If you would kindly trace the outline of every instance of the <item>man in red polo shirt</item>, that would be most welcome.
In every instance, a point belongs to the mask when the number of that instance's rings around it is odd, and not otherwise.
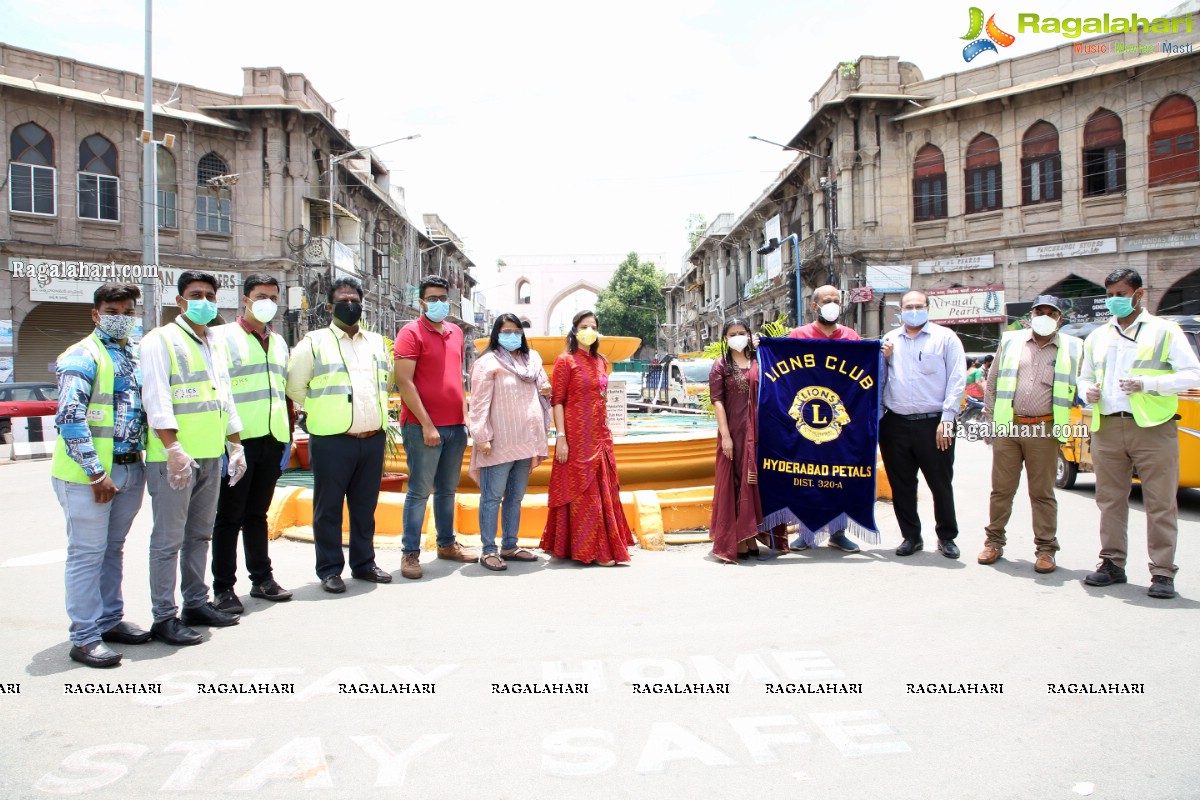
[[[421,579],[420,541],[428,498],[432,490],[438,558],[464,562],[478,561],[479,553],[457,544],[453,528],[456,491],[467,440],[467,410],[462,380],[464,336],[457,324],[443,322],[449,314],[449,285],[443,277],[431,275],[424,278],[419,287],[420,316],[399,330],[394,347],[396,381],[404,402],[401,418],[402,436],[409,472],[402,541],[402,577]]]
[[[790,338],[805,339],[847,340],[859,340],[860,336],[853,329],[838,322],[842,311],[840,290],[832,285],[818,287],[813,293],[811,307],[815,318],[814,322],[795,328],[788,334]],[[861,551],[859,546],[847,537],[843,529],[831,534],[827,544],[832,547],[850,553]],[[790,551],[799,552],[808,549],[802,537],[798,536],[790,545]]]

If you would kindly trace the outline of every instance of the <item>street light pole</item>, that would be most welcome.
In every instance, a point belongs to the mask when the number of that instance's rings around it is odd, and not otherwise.
[[[156,144],[153,139],[152,17],[152,0],[145,1],[144,87],[144,129],[151,132],[150,141],[146,142],[143,136],[143,156],[142,261],[144,265],[158,265],[157,238],[157,195]],[[155,327],[158,318],[155,285],[157,277],[148,275],[149,270],[144,270],[143,281],[143,331],[147,332]]]

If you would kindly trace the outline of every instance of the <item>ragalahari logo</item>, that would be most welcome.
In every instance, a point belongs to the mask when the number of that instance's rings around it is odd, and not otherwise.
[[[988,17],[985,27],[983,10],[976,7],[969,8],[970,26],[967,34],[960,38],[972,41],[963,48],[963,61],[970,62],[983,52],[989,51],[998,53],[997,45],[1007,47],[1014,43],[1015,37],[996,26],[994,14]],[[982,32],[986,32],[986,38],[979,38]]]

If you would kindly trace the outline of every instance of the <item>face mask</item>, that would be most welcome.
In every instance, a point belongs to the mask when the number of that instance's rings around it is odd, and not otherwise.
[[[901,315],[904,323],[911,327],[922,327],[928,320],[928,309],[911,309],[909,310],[903,310]]]
[[[820,307],[819,314],[822,319],[827,322],[836,322],[840,315],[841,307],[836,303],[828,303]]]
[[[1105,301],[1105,305],[1112,315],[1117,318],[1123,318],[1132,314],[1134,310],[1134,306],[1132,298],[1128,297],[1108,297]]]
[[[277,304],[273,301],[268,299],[262,299],[254,302],[251,306],[251,313],[255,319],[264,324],[269,323],[276,315],[278,308]]]
[[[576,333],[576,340],[585,347],[589,347],[597,341],[599,337],[598,332],[592,328],[581,328]]]
[[[735,335],[728,338],[727,343],[731,349],[738,352],[742,352],[747,346],[749,342],[749,335]]]
[[[361,317],[363,308],[361,302],[351,301],[342,301],[334,303],[333,316],[339,321],[348,326],[356,325]]]
[[[1044,337],[1049,336],[1057,330],[1058,324],[1055,319],[1047,315],[1039,315],[1031,318],[1031,328],[1036,335]]]
[[[198,325],[206,325],[217,317],[218,307],[215,302],[204,299],[196,300],[188,300],[188,305],[185,315],[189,320]]]
[[[520,349],[522,342],[522,335],[518,332],[501,332],[498,337],[499,344],[509,351],[515,351]]]
[[[109,337],[120,340],[126,339],[135,327],[137,321],[137,317],[122,315],[99,315],[98,328]]]
[[[437,301],[435,302],[427,303],[425,315],[431,322],[438,323],[442,321],[449,315],[450,305],[448,301]]]

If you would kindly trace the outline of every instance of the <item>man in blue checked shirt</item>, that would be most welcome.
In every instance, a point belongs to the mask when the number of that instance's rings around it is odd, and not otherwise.
[[[107,283],[95,291],[92,318],[97,330],[62,353],[57,360],[58,406],[56,421],[59,431],[52,462],[52,485],[65,514],[68,545],[65,572],[66,608],[70,619],[71,659],[91,667],[116,667],[122,656],[107,646],[107,642],[135,645],[149,641],[152,634],[123,619],[122,582],[124,540],[142,503],[145,478],[143,463],[145,416],[142,408],[140,369],[128,338],[137,321],[136,303],[141,293],[135,285]]]

